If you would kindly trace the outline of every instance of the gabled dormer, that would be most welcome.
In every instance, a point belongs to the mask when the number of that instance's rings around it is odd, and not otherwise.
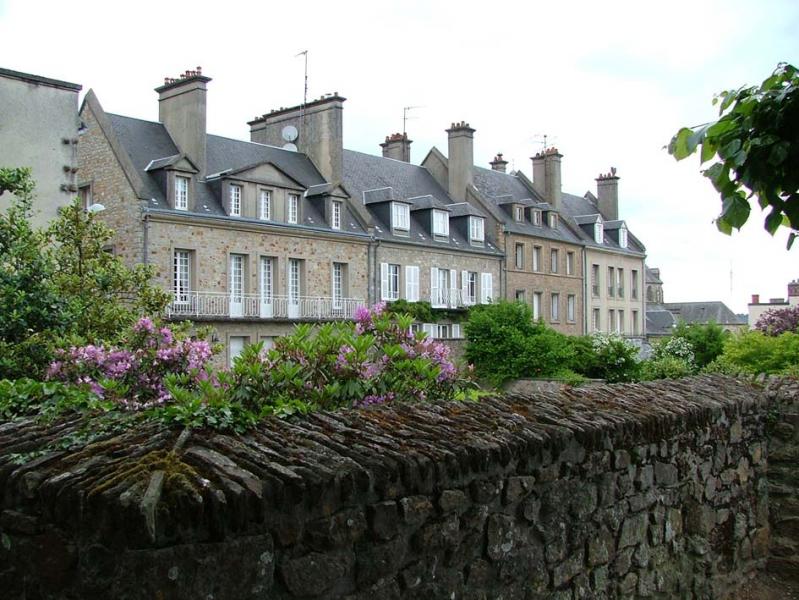
[[[573,218],[577,224],[583,231],[587,235],[593,239],[594,243],[599,244],[604,244],[604,222],[600,214],[590,215],[577,216]]]
[[[196,203],[196,186],[199,170],[185,154],[177,154],[172,156],[157,159],[150,161],[145,170],[158,181],[158,185],[164,190],[168,206],[176,210],[186,211],[194,210]]]
[[[325,222],[327,226],[334,230],[342,230],[349,217],[346,201],[346,195],[339,185],[328,183],[310,186],[310,188],[305,192],[305,197],[310,203],[315,205],[320,213],[324,215]]]
[[[459,232],[468,242],[470,246],[483,248],[486,244],[486,215],[472,205],[464,202],[448,205],[451,227]]]
[[[410,220],[411,205],[410,201],[397,198],[392,187],[384,187],[363,191],[363,204],[383,223],[387,226],[392,234],[403,237],[409,237],[410,233],[411,219]]]
[[[450,212],[448,206],[431,195],[427,195],[407,199],[412,203],[410,209],[419,223],[421,223],[427,232],[434,241],[445,242],[449,242],[450,236],[449,224]]]
[[[609,238],[618,245],[619,248],[626,249],[628,246],[628,230],[625,221],[622,220],[604,221],[604,230]]]

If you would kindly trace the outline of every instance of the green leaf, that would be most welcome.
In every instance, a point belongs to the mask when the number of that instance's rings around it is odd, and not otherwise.
[[[731,235],[732,231],[732,227],[724,218],[720,216],[715,221],[717,228],[720,232],[726,235]]]
[[[739,194],[735,194],[724,198],[722,202],[722,217],[730,226],[739,229],[747,220],[751,210],[749,203]]]
[[[690,155],[696,147],[689,149],[688,142],[694,132],[688,128],[681,128],[672,140],[669,147],[669,151],[678,161],[683,159]]]
[[[784,218],[781,212],[776,209],[772,209],[771,213],[766,217],[765,222],[765,229],[773,236],[777,230],[783,223]]]
[[[715,143],[714,143],[706,137],[705,138],[702,144],[701,157],[701,164],[702,164],[713,158],[716,153],[717,147]]]
[[[798,234],[791,232],[788,237],[786,249],[790,250],[794,242],[798,236],[796,235]]]

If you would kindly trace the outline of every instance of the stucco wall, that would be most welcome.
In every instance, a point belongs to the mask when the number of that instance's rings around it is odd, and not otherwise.
[[[628,256],[619,253],[603,252],[591,247],[586,247],[585,287],[587,332],[592,332],[592,309],[599,309],[600,322],[598,330],[604,332],[615,331],[615,327],[608,324],[609,310],[624,310],[624,319],[623,334],[640,336],[644,335],[645,315],[645,305],[644,262],[643,258]],[[624,298],[619,298],[617,294],[610,298],[608,292],[608,267],[624,270]],[[599,265],[599,296],[594,296],[592,290],[592,266],[595,264]],[[635,269],[638,274],[637,298],[632,298],[631,273]],[[632,323],[633,311],[637,311],[637,330]]]
[[[187,436],[146,426],[91,447],[47,454],[23,465],[8,462],[9,454],[29,452],[69,434],[80,422],[60,429],[18,421],[0,428],[0,477],[4,542],[0,550],[0,582],[8,598],[337,598],[571,599],[576,598],[725,598],[767,561],[769,549],[768,415],[777,404],[797,407],[798,387],[761,389],[739,380],[716,377],[637,385],[607,386],[443,405],[396,405],[318,415],[296,424],[273,420],[244,437],[196,431]],[[787,478],[780,484],[796,493],[796,480]]]

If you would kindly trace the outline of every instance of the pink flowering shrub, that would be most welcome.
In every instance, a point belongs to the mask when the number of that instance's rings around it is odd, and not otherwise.
[[[56,359],[48,368],[47,379],[87,386],[98,397],[117,402],[121,408],[135,410],[162,405],[172,399],[165,383],[167,378],[172,375],[182,374],[188,377],[187,386],[208,379],[208,372],[205,368],[213,353],[209,342],[202,340],[193,340],[177,335],[168,327],[157,328],[149,318],[143,317],[135,324],[120,347],[110,347],[90,345],[56,351]]]
[[[356,311],[355,323],[334,323],[315,328],[306,325],[298,326],[294,334],[276,339],[274,348],[266,350],[259,345],[249,346],[234,365],[233,398],[245,402],[258,413],[285,415],[313,410],[375,405],[398,400],[427,401],[451,399],[469,384],[449,357],[449,348],[441,343],[410,331],[412,318],[406,315],[394,316],[385,312],[385,305],[381,303],[372,308],[362,307]]]
[[[786,332],[799,333],[799,305],[780,309],[770,309],[761,315],[754,327],[757,330],[771,336],[777,336]]]

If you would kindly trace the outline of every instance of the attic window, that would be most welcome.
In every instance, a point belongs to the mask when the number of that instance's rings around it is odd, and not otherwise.
[[[598,244],[602,244],[604,237],[604,228],[602,223],[598,221],[594,225],[594,241]]]
[[[485,234],[484,218],[480,217],[470,216],[470,240],[474,242],[484,242]]]
[[[449,226],[448,215],[446,211],[433,210],[433,235],[444,236],[449,235]]]
[[[341,229],[341,215],[342,203],[337,201],[331,202],[331,229]]]
[[[175,176],[175,193],[174,206],[176,210],[188,210],[188,200],[189,178],[181,176]]]
[[[392,227],[397,230],[408,231],[409,229],[410,214],[409,205],[395,202],[396,203],[392,203]]]
[[[514,215],[515,221],[520,222],[524,221],[524,207],[522,206],[518,206],[518,205],[514,207]]]
[[[241,216],[241,209],[242,187],[238,185],[231,185],[229,192],[230,197],[229,214],[232,216]]]
[[[619,246],[622,248],[627,248],[628,244],[628,234],[626,226],[622,225],[619,230]]]
[[[541,226],[542,220],[542,211],[538,209],[531,209],[531,218],[532,224],[537,226]]]
[[[553,229],[557,229],[558,227],[558,214],[553,212],[549,213],[549,227]]]

